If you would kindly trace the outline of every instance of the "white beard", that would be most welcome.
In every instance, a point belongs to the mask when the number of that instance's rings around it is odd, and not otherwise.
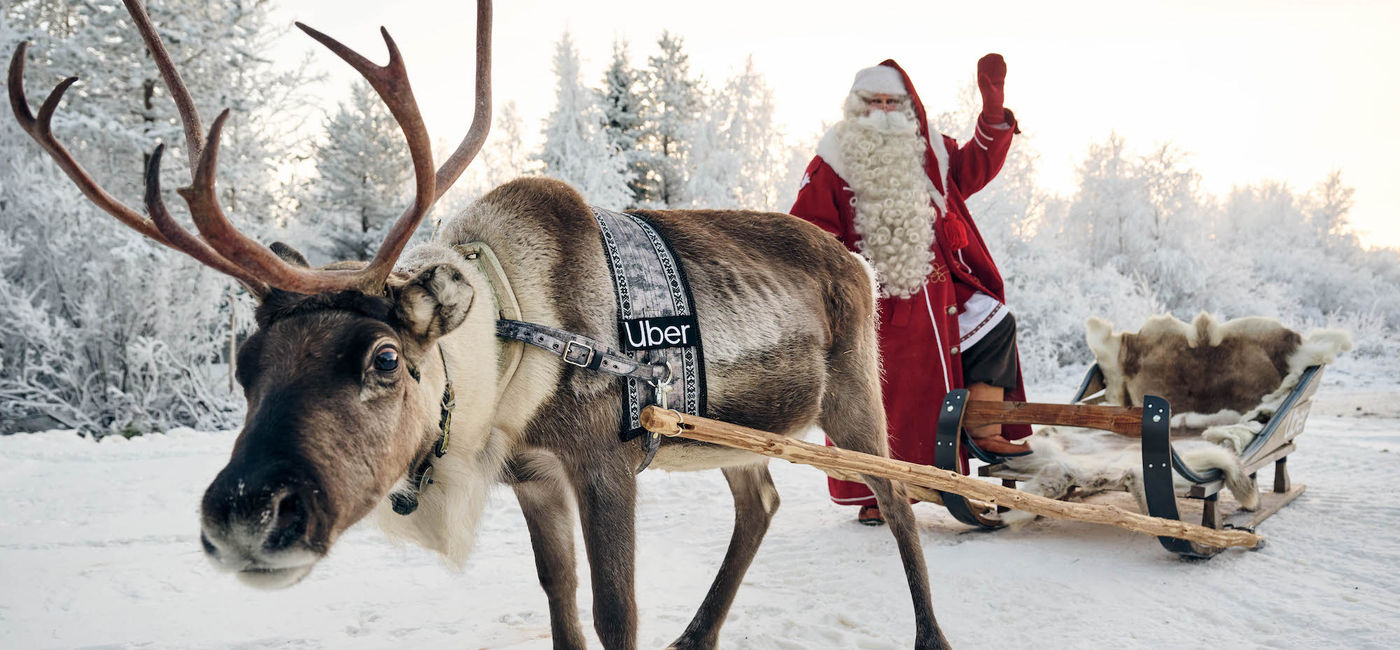
[[[932,204],[935,188],[924,170],[925,140],[918,135],[918,123],[911,109],[890,112],[874,111],[867,115],[846,118],[835,126],[834,133],[844,169],[841,174],[855,194],[853,227],[860,238],[856,246],[876,269],[884,294],[905,299],[918,292],[932,270],[934,235],[933,224],[937,214]]]

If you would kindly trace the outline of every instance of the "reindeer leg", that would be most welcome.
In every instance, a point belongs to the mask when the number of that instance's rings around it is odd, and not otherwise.
[[[582,650],[586,648],[576,602],[577,578],[574,553],[573,516],[565,475],[557,457],[547,453],[526,453],[511,459],[508,475],[526,520],[535,557],[539,581],[548,598],[553,645],[556,650]]]
[[[902,484],[882,478],[862,475],[864,480],[876,497],[880,510],[896,540],[913,599],[916,622],[916,648],[923,649],[945,648],[949,647],[938,626],[933,613],[926,565],[922,552],[914,517]]]
[[[838,342],[830,355],[827,389],[823,396],[820,423],[827,436],[838,446],[845,449],[888,457],[885,416],[881,399],[878,364],[872,335],[847,342]],[[915,647],[920,649],[949,648],[936,621],[932,606],[927,570],[912,510],[902,485],[883,478],[861,475],[875,495],[880,511],[896,541],[912,596],[916,623]],[[842,349],[850,345],[849,354]]]
[[[636,484],[632,471],[619,461],[626,456],[618,454],[609,459],[582,458],[570,469],[577,500],[592,580],[594,627],[604,648],[611,650],[634,650],[636,646],[637,614],[634,592],[635,558],[635,506]]]
[[[779,497],[765,462],[759,464],[722,468],[733,494],[735,506],[735,525],[728,550],[721,567],[702,604],[684,633],[669,647],[676,650],[716,647],[719,631],[731,606],[741,581],[752,561],[779,506]]]

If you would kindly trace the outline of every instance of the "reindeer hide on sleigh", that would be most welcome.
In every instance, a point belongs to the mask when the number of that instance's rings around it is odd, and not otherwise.
[[[1270,318],[1247,317],[1221,323],[1204,311],[1188,324],[1168,315],[1154,316],[1137,332],[1114,332],[1110,323],[1094,317],[1087,322],[1087,340],[1102,373],[1105,388],[1097,403],[1124,406],[1142,406],[1144,394],[1164,397],[1173,408],[1171,443],[1185,464],[1195,473],[1220,469],[1228,489],[1244,509],[1255,509],[1260,499],[1254,479],[1241,469],[1239,454],[1260,430],[1298,383],[1307,367],[1326,364],[1353,346],[1349,334],[1335,330],[1315,330],[1303,336]],[[1140,440],[1100,430],[1069,427],[1042,427],[1027,441],[1034,453],[1006,460],[1006,469],[1032,476],[1020,489],[1051,498],[1065,498],[1074,490],[1079,497],[1110,490],[1129,490],[1146,512]],[[1014,526],[1035,518],[1026,512],[1005,512],[1003,521]],[[1178,474],[1173,476],[1179,489],[1189,486]]]

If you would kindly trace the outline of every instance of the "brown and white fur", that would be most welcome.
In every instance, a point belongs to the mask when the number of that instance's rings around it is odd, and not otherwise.
[[[1270,318],[1241,317],[1222,323],[1203,311],[1189,325],[1166,314],[1152,317],[1136,332],[1115,332],[1108,322],[1093,317],[1088,321],[1086,339],[1104,376],[1104,403],[1141,406],[1143,394],[1164,396],[1173,407],[1173,445],[1184,462],[1195,471],[1223,470],[1227,487],[1245,510],[1258,506],[1258,492],[1254,481],[1241,470],[1238,455],[1297,384],[1306,368],[1331,362],[1337,355],[1352,348],[1350,336],[1338,330],[1314,330],[1304,337]],[[1131,492],[1145,508],[1141,476],[1141,450],[1139,441],[1096,430],[1049,426],[1036,432],[1028,441],[1035,453],[1007,463],[1034,476],[1022,489],[1053,498],[1064,497],[1074,486],[1082,496],[1115,488]],[[1008,512],[1007,523],[1024,523],[1034,516]],[[1178,487],[1188,486],[1178,475]]]
[[[385,527],[461,563],[472,548],[473,531],[492,483],[510,482],[526,516],[542,585],[548,594],[555,648],[586,647],[577,612],[571,500],[578,507],[592,580],[595,630],[606,648],[634,648],[637,614],[633,596],[635,477],[642,446],[619,441],[620,380],[569,365],[541,350],[528,347],[504,386],[497,361],[514,350],[495,336],[496,298],[485,274],[451,247],[475,241],[488,243],[499,259],[525,320],[576,332],[616,346],[616,303],[596,223],[581,196],[561,182],[536,177],[507,183],[443,224],[436,239],[407,253],[398,265],[386,298],[368,297],[391,310],[381,321],[336,306],[341,298],[304,298],[334,304],[324,309],[274,295],[260,309],[261,328],[241,353],[250,417],[231,462],[205,495],[204,534],[210,558],[252,582],[278,587],[301,579],[342,530],[377,506]],[[787,215],[731,211],[645,212],[671,243],[688,275],[704,340],[710,418],[793,436],[818,425],[839,447],[886,456],[870,270],[823,231]],[[731,547],[698,613],[673,647],[713,647],[730,604],[780,502],[763,456],[679,439],[665,440],[652,466],[672,470],[723,469],[738,510]],[[898,545],[916,608],[916,648],[944,647],[931,605],[926,570],[911,509],[900,484],[867,476]],[[418,510],[406,517],[389,512],[383,501],[436,440],[438,404],[445,380],[442,356],[457,393],[448,455],[433,462],[435,483],[421,492]],[[383,345],[395,345],[422,371],[422,383],[377,374],[368,359]],[[292,388],[324,399],[278,404]],[[278,414],[297,409],[293,422],[267,424]],[[344,358],[325,367],[308,370],[317,360]],[[356,375],[339,379],[312,375],[337,372]]]

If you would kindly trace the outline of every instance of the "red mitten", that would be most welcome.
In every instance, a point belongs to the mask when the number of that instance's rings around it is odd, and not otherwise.
[[[1004,83],[1007,70],[1006,63],[1000,54],[992,53],[980,58],[977,65],[978,85],[983,101],[982,118],[990,124],[1000,124],[1006,122],[1004,107]]]

